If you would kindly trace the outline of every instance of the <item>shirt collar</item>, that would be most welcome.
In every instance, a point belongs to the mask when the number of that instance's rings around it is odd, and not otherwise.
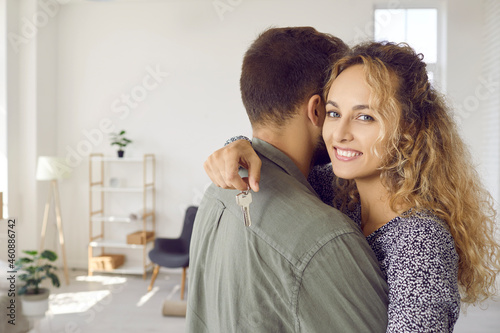
[[[265,141],[254,137],[252,140],[252,145],[255,151],[262,155],[280,167],[288,174],[304,185],[313,193],[317,196],[319,195],[316,192],[311,186],[300,170],[294,162],[284,153],[277,148]]]

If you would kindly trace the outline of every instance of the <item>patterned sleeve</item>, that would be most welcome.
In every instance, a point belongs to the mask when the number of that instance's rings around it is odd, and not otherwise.
[[[313,167],[309,175],[308,180],[312,187],[317,193],[323,202],[333,207],[333,203],[334,195],[333,186],[334,176],[331,163],[325,165],[320,165]]]
[[[248,137],[241,135],[237,135],[239,136],[234,136],[228,139],[224,144],[224,146],[227,146],[229,144],[239,140],[245,140],[252,144],[252,142]]]
[[[388,310],[389,322],[387,332],[393,333],[418,332],[452,332],[454,324],[458,318],[460,298],[457,279],[458,259],[454,246],[453,238],[445,227],[433,220],[421,218],[411,221],[416,223],[403,223],[397,232],[399,234],[392,250],[388,254],[387,280],[389,288],[389,306]]]

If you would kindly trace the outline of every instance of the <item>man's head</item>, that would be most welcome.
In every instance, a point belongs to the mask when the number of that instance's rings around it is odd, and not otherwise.
[[[339,39],[328,34],[321,33],[310,27],[289,27],[285,28],[272,28],[265,31],[256,39],[247,51],[244,57],[240,82],[242,99],[253,127],[267,126],[280,127],[284,125],[286,121],[296,115],[298,108],[314,95],[323,96],[323,88],[329,76],[331,65],[347,53],[348,47]]]

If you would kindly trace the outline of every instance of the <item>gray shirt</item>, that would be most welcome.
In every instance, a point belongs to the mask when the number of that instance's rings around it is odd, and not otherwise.
[[[376,259],[359,228],[343,214],[322,202],[295,164],[283,153],[271,145],[259,139],[253,139],[253,146],[262,160],[260,191],[253,194],[253,202],[249,208],[253,226],[245,227],[241,210],[236,204],[235,197],[238,192],[220,189],[213,185],[207,189],[198,211],[191,241],[187,317],[187,332],[194,332],[363,332],[385,332],[387,325],[387,286]]]

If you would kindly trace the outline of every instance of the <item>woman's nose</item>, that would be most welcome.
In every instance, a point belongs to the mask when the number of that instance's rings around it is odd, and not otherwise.
[[[348,120],[344,118],[339,121],[333,132],[333,137],[336,142],[347,142],[352,141],[353,137],[350,124]]]

